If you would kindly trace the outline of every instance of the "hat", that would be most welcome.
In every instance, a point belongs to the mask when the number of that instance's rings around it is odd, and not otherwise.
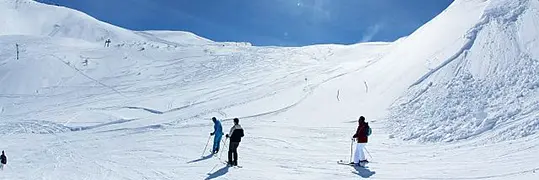
[[[360,122],[365,122],[365,120],[364,116],[360,116],[359,119]]]

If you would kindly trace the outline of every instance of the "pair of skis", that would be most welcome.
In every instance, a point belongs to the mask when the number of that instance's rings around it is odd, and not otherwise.
[[[220,161],[227,166],[237,168],[243,168],[243,166],[239,166],[239,165],[234,166],[230,165],[227,161],[222,162],[224,161]]]
[[[355,166],[366,168],[367,167],[366,165],[370,162],[362,162],[358,164],[360,165],[358,165],[353,162],[345,162],[344,160],[340,160],[336,162],[338,163],[336,164],[345,165],[356,167]]]

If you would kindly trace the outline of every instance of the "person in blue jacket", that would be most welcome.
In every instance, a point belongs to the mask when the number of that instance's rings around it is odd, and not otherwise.
[[[214,117],[213,116],[212,120],[214,123],[214,132],[210,133],[211,136],[215,135],[214,138],[214,142],[213,146],[212,153],[215,154],[219,151],[220,146],[220,142],[224,133],[222,131],[222,127],[221,122]]]

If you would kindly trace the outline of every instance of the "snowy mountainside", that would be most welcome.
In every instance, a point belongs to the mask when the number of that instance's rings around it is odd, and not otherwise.
[[[166,111],[185,106],[191,108],[208,104],[215,110],[218,105],[224,107],[234,104],[246,102],[268,96],[272,96],[282,91],[282,87],[302,87],[310,83],[315,84],[343,73],[353,71],[360,67],[362,63],[337,65],[344,62],[323,59],[320,53],[327,54],[327,51],[341,51],[328,47],[321,47],[306,51],[295,48],[276,48],[272,49],[247,46],[232,46],[210,45],[181,47],[170,49],[149,49],[140,51],[129,48],[116,47],[108,49],[92,44],[68,47],[59,45],[68,39],[60,39],[61,43],[47,38],[26,38],[3,36],[2,47],[12,48],[14,42],[23,42],[28,45],[18,61],[14,60],[14,53],[6,53],[3,59],[4,65],[0,66],[1,84],[7,84],[0,89],[3,94],[18,97],[35,97],[39,99],[51,96],[73,97],[75,101],[78,97],[89,96],[98,99],[115,97],[135,102],[133,105]],[[75,113],[82,111],[76,108],[66,110],[61,107],[41,109],[49,104],[54,104],[59,102],[39,101],[21,108],[16,102],[4,104],[5,115],[12,114],[15,119],[35,119],[35,116],[47,116],[56,111],[71,111]],[[239,90],[228,96],[217,96],[219,89],[197,88],[204,84],[225,88],[236,88],[243,87],[247,91]],[[166,103],[156,103],[146,97],[154,95],[176,97],[176,99]],[[373,46],[365,45],[365,56],[379,53],[375,48],[385,48],[379,45]],[[215,93],[214,98],[207,99],[198,97],[211,92]],[[101,92],[111,93],[105,97],[95,96]],[[237,100],[233,94],[248,96]],[[112,107],[123,107],[127,103],[123,102]],[[39,44],[38,41],[46,41],[51,44]],[[219,102],[215,98],[226,98]],[[93,106],[89,101],[85,106]],[[320,59],[311,59],[311,57],[320,57]],[[78,100],[71,103],[82,103]],[[83,87],[85,91],[78,91]],[[97,100],[96,104],[103,104]],[[72,116],[70,112],[65,116]],[[142,83],[147,81],[155,83]],[[288,100],[294,102],[294,98]]]
[[[195,35],[187,32],[176,32],[154,31],[140,32],[132,31],[99,21],[81,12],[64,7],[44,4],[36,2],[32,0],[2,0],[0,4],[0,35],[21,35],[44,36],[79,39],[103,44],[105,40],[111,39],[113,45],[124,46],[149,46],[153,47],[167,45],[174,46],[180,44],[201,44],[211,42],[210,40]],[[172,42],[181,39],[181,42],[170,43]]]
[[[214,41],[212,41],[189,32],[173,31],[145,31],[141,32],[136,32],[139,34],[143,34],[148,36],[148,35],[157,37],[158,39],[165,40],[177,43],[178,44],[209,44]]]
[[[406,94],[393,105],[390,118],[393,122],[394,132],[404,139],[408,140],[415,139],[426,142],[462,140],[479,136],[490,142],[515,139],[535,134],[539,129],[539,61],[539,11],[539,2],[526,0],[499,0],[489,1],[479,21],[463,35],[461,39],[466,41],[453,57],[445,57],[445,61],[438,66],[434,67],[409,89]],[[404,128],[410,131],[397,131]]]
[[[303,47],[258,47],[236,42],[213,42],[186,32],[149,31],[137,32],[112,26],[73,10],[21,0],[15,1],[0,1],[0,14],[7,14],[12,20],[25,21],[25,25],[13,23],[0,27],[0,118],[1,148],[8,154],[8,165],[0,174],[1,179],[322,179],[537,179],[539,168],[539,134],[534,133],[533,126],[519,126],[533,121],[537,110],[533,108],[536,94],[533,59],[537,59],[536,1],[474,0],[457,0],[441,14],[409,36],[392,43],[364,43],[352,45],[319,45]],[[246,133],[238,149],[240,169],[224,166],[228,144],[223,142],[218,156],[209,155],[213,116],[222,120],[225,134],[232,125],[231,118],[238,117]],[[349,160],[352,142],[350,138],[357,128],[357,117],[363,114],[373,129],[367,145],[369,164],[365,168],[337,165],[336,160]],[[47,27],[65,18],[69,13],[77,14],[78,24],[69,24],[66,29],[79,29],[78,23],[100,32],[114,32],[113,47],[103,47],[103,34],[86,31],[51,36],[40,29],[42,24]],[[511,114],[518,120],[496,123],[495,128],[476,129],[477,120],[445,121],[447,114],[478,118],[487,117],[486,125],[496,116],[514,109],[501,106],[502,101],[521,110]],[[46,23],[32,23],[33,19],[18,15],[27,12],[29,7],[38,14],[52,14]],[[475,103],[464,107],[472,110],[484,104],[484,113],[453,113],[458,104]],[[462,123],[469,123],[475,135],[460,130]],[[14,44],[21,44],[20,60],[15,59]],[[500,141],[505,132],[522,134]],[[481,138],[474,139],[468,137],[501,138],[488,144]],[[412,143],[400,139],[412,139],[430,143]],[[27,30],[25,26],[33,24],[40,28]],[[426,121],[432,121],[428,128],[423,127]],[[519,131],[521,127],[527,127],[531,131]],[[439,112],[445,108],[452,112]],[[477,96],[488,99],[472,99]],[[519,74],[508,74],[518,70]]]
[[[254,47],[243,43],[215,43],[203,38],[199,38],[192,33],[151,31],[147,32],[132,32],[100,22],[79,12],[65,8],[45,5],[29,1],[3,1],[0,7],[10,11],[1,11],[13,20],[29,23],[34,19],[19,15],[32,9],[39,13],[46,12],[52,15],[43,22],[47,26],[66,16],[76,17],[78,24],[69,24],[76,27],[80,24],[88,25],[88,29],[101,29],[105,32],[114,32],[119,37],[143,37],[145,41],[117,45],[105,49],[101,43],[90,43],[95,34],[84,34],[88,31],[77,31],[78,37],[68,33],[61,36],[51,36],[42,32],[20,33],[17,29],[27,29],[19,24],[10,23],[2,27],[6,35],[0,36],[2,51],[0,55],[0,83],[3,85],[0,90],[3,95],[2,114],[12,121],[23,120],[33,120],[48,121],[65,124],[95,122],[94,116],[103,117],[106,123],[114,119],[127,119],[140,118],[139,113],[133,113],[131,109],[146,109],[152,112],[170,112],[183,115],[163,123],[174,123],[220,110],[227,107],[248,102],[265,97],[272,97],[283,91],[297,91],[306,94],[305,86],[313,85],[357,69],[375,60],[390,46],[386,43],[358,45],[352,48],[343,46],[325,45],[302,48]],[[362,52],[362,55],[349,59],[339,58],[347,55],[350,50]],[[303,96],[283,100],[283,104],[292,104]],[[20,60],[16,60],[15,44],[20,44]],[[282,107],[267,106],[261,109],[278,109]],[[226,89],[239,89],[234,92],[222,93]],[[161,101],[161,97],[169,97],[165,104]],[[82,97],[94,97],[86,100],[81,100]],[[197,108],[201,111],[190,111]],[[113,102],[103,101],[107,99]]]
[[[83,40],[73,39],[57,39],[45,37],[42,38],[30,36],[12,35],[14,36],[0,36],[0,44],[1,48],[0,59],[0,83],[4,85],[0,89],[0,93],[5,94],[33,94],[37,91],[42,90],[41,87],[48,86],[61,85],[60,81],[70,79],[73,70],[63,63],[68,61],[58,60],[59,53],[67,51],[65,49],[76,47],[85,48],[96,48],[96,45]],[[19,60],[16,60],[16,55],[15,44],[19,44]],[[75,58],[80,59],[78,55],[64,56],[71,59]],[[72,45],[77,43],[77,47]]]
[[[410,35],[392,43],[393,48],[385,53],[378,62],[373,64],[361,72],[356,78],[365,80],[368,84],[370,97],[377,97],[371,103],[376,104],[377,111],[367,111],[370,116],[381,118],[387,115],[386,109],[408,89],[413,84],[432,69],[443,62],[461,49],[462,45],[466,43],[466,39],[462,36],[471,29],[479,21],[484,9],[488,2],[481,0],[471,0],[467,1],[456,1],[440,14]],[[378,111],[382,107],[383,111]],[[370,108],[369,105],[364,108]],[[393,121],[390,117],[388,120]]]
[[[29,0],[4,0],[0,2],[0,28],[0,35],[27,35],[42,36],[59,37],[80,39],[92,42],[102,42],[108,38],[115,39],[119,41],[134,40],[138,40],[143,39],[128,30],[116,27],[106,23],[98,21],[91,17],[83,13],[63,7],[42,4]]]
[[[1,179],[160,179],[184,177],[191,179],[220,176],[220,171],[209,176],[206,172],[219,163],[216,158],[196,164],[187,163],[200,156],[199,137],[206,138],[209,117],[216,116],[222,119],[225,126],[229,126],[229,120],[233,117],[241,118],[246,128],[257,118],[281,113],[296,106],[308,97],[319,85],[363,68],[378,61],[380,57],[392,47],[390,43],[361,44],[352,46],[326,45],[303,47],[254,47],[244,43],[214,43],[201,39],[180,38],[164,39],[165,33],[153,32],[142,35],[138,32],[119,31],[117,37],[143,37],[144,41],[104,47],[102,42],[92,40],[100,35],[90,34],[82,36],[52,36],[38,32],[21,33],[13,29],[22,28],[16,24],[10,24],[17,28],[2,26],[4,34],[0,37],[0,122],[0,132],[6,140],[2,144],[10,160],[8,169],[0,175]],[[58,7],[33,4],[37,11],[50,11]],[[84,17],[79,19],[82,24],[101,24],[92,18]],[[27,10],[17,9],[10,12],[16,20],[22,17],[13,15]],[[15,43],[20,45],[20,59],[16,60]],[[251,140],[246,139],[245,147],[258,145]],[[110,32],[116,29],[92,25]],[[250,153],[245,152],[245,158],[249,160]],[[138,166],[143,161],[148,167]],[[170,33],[172,37],[182,33]],[[260,136],[270,137],[273,133]],[[11,9],[3,5],[1,9]],[[52,17],[49,22],[57,21]],[[264,177],[260,174],[254,177]]]

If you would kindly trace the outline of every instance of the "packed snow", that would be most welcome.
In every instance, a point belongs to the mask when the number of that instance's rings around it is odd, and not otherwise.
[[[539,2],[535,0],[457,0],[441,14],[409,36],[390,43],[376,42],[347,45],[320,45],[301,47],[257,47],[243,42],[215,42],[188,32],[158,31],[132,31],[101,22],[83,13],[65,7],[41,4],[30,0],[0,0],[0,133],[2,137],[0,149],[6,152],[8,163],[0,175],[2,179],[288,179],[539,179],[539,173],[539,90]],[[232,125],[232,118],[238,117],[246,133],[238,148],[240,168],[224,165],[228,143],[222,142],[221,152],[214,157],[204,150],[214,126],[211,120],[214,116],[222,120],[225,134]],[[371,162],[365,168],[339,165],[338,160],[349,161],[352,135],[362,114],[374,130],[367,145],[367,157]],[[104,45],[107,39],[111,40],[110,48]]]
[[[402,128],[414,130],[405,132],[396,132],[405,139],[418,139],[422,141],[451,141],[474,138],[480,135],[487,141],[500,141],[519,138],[535,134],[539,129],[539,83],[539,48],[538,44],[539,30],[539,18],[538,14],[539,2],[535,1],[508,1],[494,1],[487,6],[479,22],[464,35],[466,41],[458,53],[449,57],[434,57],[448,59],[437,67],[432,68],[427,75],[409,89],[405,96],[394,104],[391,118],[395,124],[395,131]]]

